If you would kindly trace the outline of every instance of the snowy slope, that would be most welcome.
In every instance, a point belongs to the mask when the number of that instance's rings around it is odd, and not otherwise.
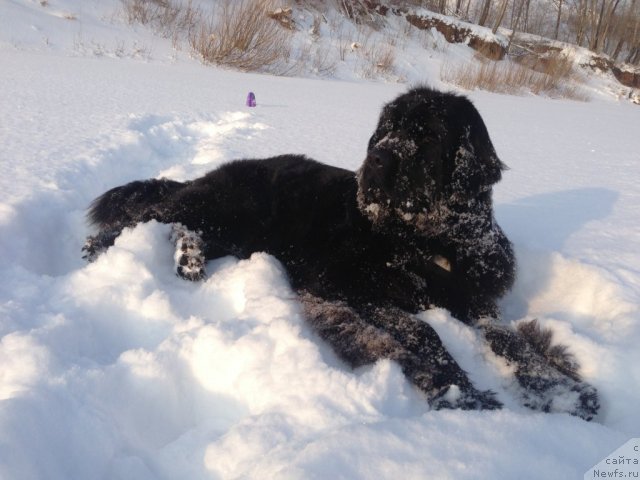
[[[106,21],[117,2],[50,2],[49,11],[74,11],[76,21],[41,13],[39,2],[11,0],[0,6],[0,479],[400,478],[484,478],[559,479],[576,478],[631,437],[640,437],[640,325],[639,189],[640,163],[639,108],[612,101],[581,103],[470,93],[486,122],[499,155],[511,167],[495,190],[497,218],[518,249],[519,280],[502,304],[506,321],[537,318],[570,347],[583,367],[583,376],[601,391],[602,414],[591,424],[569,416],[534,413],[522,407],[508,394],[508,375],[473,332],[439,309],[422,314],[479,387],[495,389],[506,408],[496,412],[432,411],[391,361],[353,372],[346,367],[308,330],[278,261],[261,253],[243,262],[229,257],[209,263],[207,281],[194,285],[174,277],[168,227],[153,222],[125,232],[113,248],[89,266],[79,256],[87,232],[83,214],[89,202],[104,190],[130,180],[149,177],[192,178],[230,159],[296,152],[354,170],[361,162],[381,105],[405,89],[404,85],[270,77],[207,68],[171,52],[169,43]],[[82,22],[83,38],[103,44],[154,42],[152,58],[76,52],[64,22]],[[257,93],[258,109],[246,109],[243,102],[249,89]],[[33,32],[46,32],[50,42],[43,45]]]

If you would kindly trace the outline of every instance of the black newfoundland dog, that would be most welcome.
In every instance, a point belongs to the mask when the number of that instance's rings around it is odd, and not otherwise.
[[[513,390],[527,407],[543,411],[562,411],[590,420],[600,408],[595,389],[579,379],[575,362],[562,347],[551,345],[550,334],[531,321],[514,330],[499,323],[496,302],[512,285],[516,271],[512,246],[494,219],[492,207],[492,185],[499,181],[504,166],[498,158],[480,114],[465,97],[417,87],[384,106],[377,128],[370,139],[365,161],[357,172],[325,165],[297,155],[231,162],[197,179],[183,183],[164,179],[137,181],[110,190],[93,202],[88,217],[100,229],[83,247],[88,261],[110,246],[123,229],[150,220],[173,224],[178,275],[192,281],[204,277],[205,260],[228,255],[246,258],[259,250],[273,255],[284,265],[293,288],[298,294],[310,325],[353,368],[387,358],[397,361],[408,378],[423,391],[433,408],[496,409],[502,405],[491,391],[479,391],[447,351],[433,328],[411,315],[433,306],[447,308],[457,319],[478,329],[494,353],[504,358],[514,371]]]

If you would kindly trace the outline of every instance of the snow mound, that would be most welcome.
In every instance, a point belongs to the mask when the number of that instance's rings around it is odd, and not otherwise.
[[[536,318],[576,355],[586,380],[598,388],[603,408],[591,424],[567,415],[535,413],[521,406],[509,389],[510,369],[493,357],[478,334],[439,309],[422,313],[478,387],[495,390],[505,409],[491,412],[432,411],[393,362],[385,361],[352,372],[307,327],[280,264],[261,252],[244,261],[229,257],[207,263],[207,279],[189,284],[175,276],[170,226],[152,223],[126,230],[110,250],[89,265],[81,259],[81,248],[90,229],[83,216],[91,200],[111,187],[136,179],[164,176],[179,180],[192,178],[235,158],[260,158],[283,153],[304,153],[322,162],[355,170],[361,163],[381,106],[405,88],[399,85],[270,77],[205,68],[179,55],[173,59],[169,43],[104,19],[118,2],[50,0],[47,9],[35,1],[0,2],[0,83],[4,93],[0,107],[0,452],[0,479],[314,478],[491,478],[554,479],[577,478],[640,430],[637,396],[640,384],[640,274],[638,189],[640,138],[637,134],[637,107],[608,100],[586,104],[475,93],[470,95],[484,118],[501,159],[511,167],[495,190],[497,220],[516,244],[520,275],[513,291],[503,300],[504,322],[516,323]],[[148,57],[73,50],[75,34],[85,46],[104,45],[103,52],[115,51],[114,30],[126,47],[143,40],[155,53]],[[412,79],[438,84],[437,75],[423,63],[409,59],[402,66]],[[257,108],[244,109],[247,91],[256,92]],[[59,17],[69,11],[76,20]]]

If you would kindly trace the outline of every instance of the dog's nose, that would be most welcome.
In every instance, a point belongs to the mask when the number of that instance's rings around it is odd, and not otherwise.
[[[392,162],[393,158],[392,154],[388,151],[384,150],[375,149],[368,152],[366,161],[373,167],[383,168],[387,168]]]
[[[370,188],[379,189],[387,194],[391,194],[397,167],[397,160],[390,151],[381,149],[374,148],[368,152],[365,162],[361,179],[361,185],[366,190]]]

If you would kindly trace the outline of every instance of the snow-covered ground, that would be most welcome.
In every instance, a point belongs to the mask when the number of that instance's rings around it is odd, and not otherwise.
[[[473,92],[469,95],[483,115],[499,155],[511,167],[495,190],[497,218],[518,249],[519,280],[503,303],[505,321],[537,318],[577,355],[584,377],[601,391],[602,413],[591,424],[570,416],[536,413],[523,408],[510,396],[503,370],[475,333],[440,310],[422,313],[479,388],[495,390],[506,408],[495,412],[432,411],[394,363],[385,361],[354,372],[342,364],[308,329],[277,260],[259,253],[244,262],[228,257],[209,263],[207,281],[193,285],[174,276],[168,226],[152,223],[125,232],[108,252],[91,265],[82,262],[80,249],[89,230],[83,215],[90,201],[108,188],[135,179],[152,177],[193,178],[231,159],[268,156],[286,152],[303,153],[326,163],[357,169],[382,104],[407,88],[398,84],[272,77],[208,68],[171,51],[170,43],[105,19],[119,2],[50,1],[46,8],[36,1],[11,0],[0,3],[0,478],[9,480],[48,479],[344,478],[575,479],[630,438],[640,436],[640,204],[640,108],[629,103],[605,100],[583,103]],[[243,103],[248,91],[255,91],[259,107],[249,110]],[[134,43],[151,55],[116,55],[107,52],[134,51]],[[412,76],[443,88],[437,78]],[[103,45],[101,53],[81,45]]]

